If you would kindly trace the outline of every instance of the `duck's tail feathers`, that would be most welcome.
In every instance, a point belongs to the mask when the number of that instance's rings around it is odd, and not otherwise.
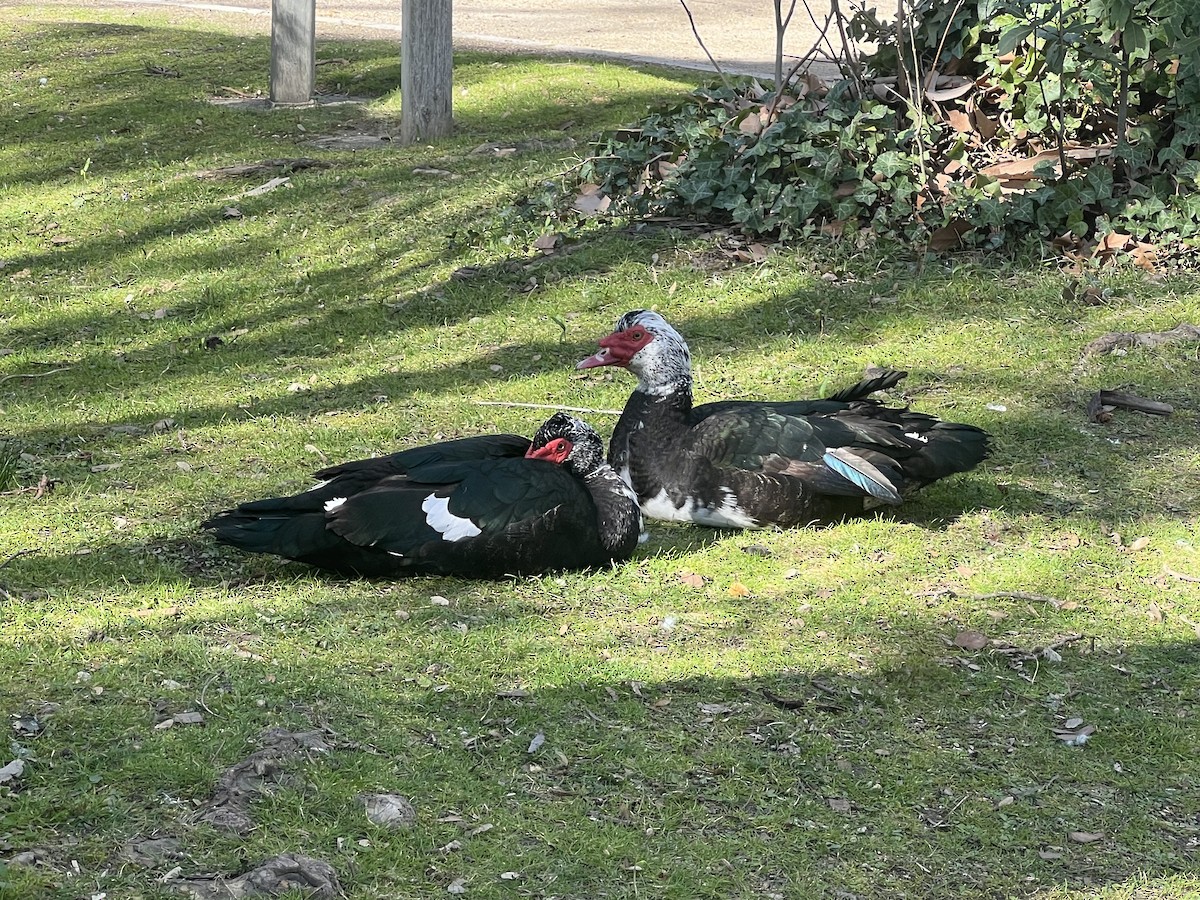
[[[888,369],[876,375],[864,379],[854,384],[840,390],[824,398],[828,400],[848,403],[868,398],[874,392],[892,388],[907,376],[908,372],[904,370],[894,370]]]
[[[973,469],[989,456],[991,451],[990,436],[980,428],[966,424],[940,421],[920,436],[925,446],[918,452],[905,460],[903,464],[905,482],[908,489],[915,489],[953,474]]]
[[[343,542],[338,536],[327,530],[324,512],[292,513],[284,512],[275,514],[247,511],[242,507],[219,513],[201,524],[201,528],[211,532],[216,540],[247,552],[272,554],[295,560],[301,560],[334,548]]]

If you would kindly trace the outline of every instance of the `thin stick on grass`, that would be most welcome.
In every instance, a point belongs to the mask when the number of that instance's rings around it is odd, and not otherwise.
[[[946,596],[971,601],[983,601],[999,599],[1020,600],[1033,603],[1045,603],[1057,607],[1061,607],[1064,601],[1052,596],[1020,591],[1007,591],[973,594],[962,594],[952,588],[945,588],[921,593],[915,595],[933,598]]]
[[[1057,639],[1041,648],[1043,650],[1056,650],[1069,644],[1084,640],[1086,635],[1078,633],[1072,633]]]
[[[1163,569],[1164,574],[1182,581],[1200,583],[1200,577],[1185,574],[1172,569],[1164,564]]]
[[[622,411],[618,410],[575,407],[550,404],[543,404],[518,402],[474,400],[475,405],[487,406],[540,409],[573,412],[612,415],[620,415]]]
[[[19,373],[11,374],[6,376],[0,377],[0,383],[16,378],[38,378],[70,370],[74,367],[62,367],[39,373]]]
[[[222,672],[216,672],[208,679],[201,689],[197,701],[199,706],[211,717],[215,717],[215,714],[210,707],[206,704],[205,699],[206,693],[209,688],[220,676]]]
[[[1004,591],[982,594],[958,595],[963,599],[974,601],[980,601],[996,599],[1004,599],[1023,600],[1029,602],[1036,602],[1047,603],[1051,605],[1060,605],[1064,602],[1052,596],[1020,591]]]
[[[0,569],[5,567],[17,559],[26,556],[39,552],[39,548],[29,548],[17,552],[0,563]]]

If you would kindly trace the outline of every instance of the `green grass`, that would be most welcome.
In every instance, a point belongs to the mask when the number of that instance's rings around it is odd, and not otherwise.
[[[616,898],[891,897],[1187,898],[1200,895],[1199,575],[1200,495],[1195,345],[1080,360],[1082,347],[1107,330],[1159,330],[1200,320],[1200,279],[1185,273],[1149,280],[1124,270],[1103,275],[1111,297],[1096,307],[1063,301],[1064,276],[1042,260],[927,260],[821,242],[781,249],[760,266],[725,268],[711,238],[672,228],[595,231],[546,258],[531,246],[540,229],[487,226],[520,192],[571,167],[577,142],[687,91],[687,75],[601,64],[460,53],[456,70],[456,136],[440,146],[328,152],[305,144],[315,135],[396,130],[397,48],[385,43],[322,43],[319,86],[372,98],[364,105],[259,114],[208,105],[220,88],[266,89],[267,40],[223,32],[183,14],[7,6],[0,55],[6,128],[0,156],[0,550],[0,712],[39,718],[44,732],[9,734],[26,773],[0,788],[2,857],[40,849],[38,865],[0,868],[0,895],[44,898],[177,896],[160,876],[242,872],[280,851],[329,860],[350,899],[436,897],[461,878],[470,897]],[[299,488],[319,465],[458,434],[535,428],[544,413],[477,400],[619,408],[633,383],[624,373],[572,371],[623,310],[655,304],[690,338],[701,398],[810,396],[852,380],[871,362],[910,369],[904,395],[919,409],[988,427],[997,452],[980,470],[934,486],[895,515],[826,529],[742,534],[658,526],[636,560],[612,570],[487,584],[444,579],[352,582],[216,547],[196,531],[200,519],[239,500]],[[286,764],[293,777],[250,805],[257,827],[237,836],[198,821],[217,779],[271,726],[328,729],[333,752]],[[302,154],[329,162],[260,197],[229,198],[266,180],[200,180],[205,168]],[[1083,406],[1096,389],[1117,387],[1176,404],[1170,419],[1118,411],[1109,425],[1088,424]],[[394,832],[367,823],[360,793],[405,793],[419,812],[417,827]],[[124,858],[130,842],[163,835],[179,839],[182,857],[144,868]],[[537,138],[546,148],[503,158],[470,152],[482,143]],[[1067,747],[1051,730],[1074,717],[1098,728],[1084,747]],[[951,645],[961,630],[982,630],[994,643],[975,653]],[[205,726],[153,727],[188,709],[203,712]],[[1070,636],[1053,662],[1035,651]],[[146,75],[147,64],[174,68],[179,78]]]

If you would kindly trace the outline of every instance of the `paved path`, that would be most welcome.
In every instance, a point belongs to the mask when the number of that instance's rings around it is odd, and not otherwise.
[[[497,47],[616,58],[714,71],[690,26],[687,13],[679,0],[453,0],[455,44],[472,47]],[[773,0],[687,0],[696,27],[708,50],[724,70],[772,77],[775,42],[775,21]],[[344,35],[399,36],[402,0],[317,0],[318,37]],[[255,30],[269,30],[270,0],[230,0],[226,3],[197,0],[99,0],[105,6],[181,6],[226,20],[242,18]],[[805,0],[799,0],[784,40],[785,67],[811,48],[818,34],[806,10]],[[823,24],[829,0],[808,0],[808,5]]]

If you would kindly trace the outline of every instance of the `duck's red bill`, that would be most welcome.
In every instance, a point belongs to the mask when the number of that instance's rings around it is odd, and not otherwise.
[[[576,365],[576,369],[584,369],[614,364],[614,358],[607,348],[603,348],[595,354],[583,360],[579,361]]]

